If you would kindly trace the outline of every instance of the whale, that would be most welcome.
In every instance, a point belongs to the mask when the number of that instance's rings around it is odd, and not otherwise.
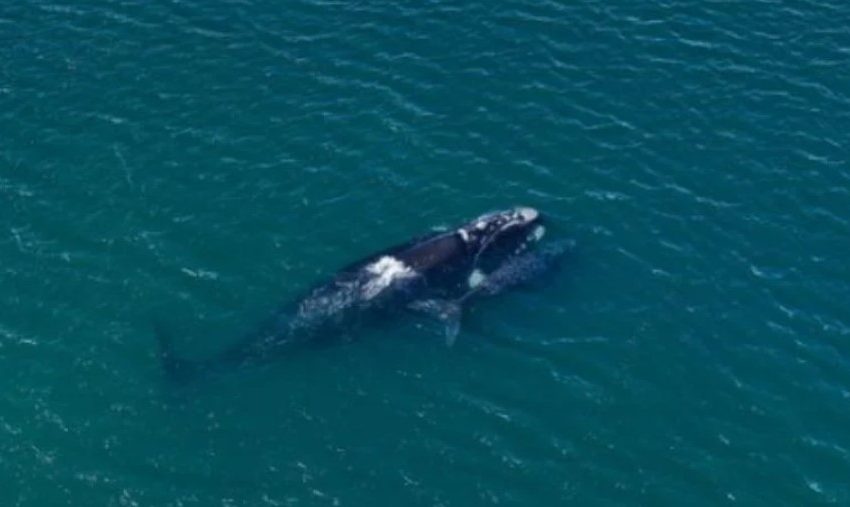
[[[265,361],[306,344],[328,343],[359,328],[388,320],[405,313],[421,313],[435,318],[444,324],[447,345],[453,344],[459,331],[462,306],[472,300],[486,296],[493,296],[537,277],[554,265],[566,248],[538,247],[546,231],[541,213],[533,207],[519,206],[486,213],[455,227],[430,233],[378,251],[340,268],[329,277],[306,290],[302,295],[283,305],[264,322],[220,352],[203,359],[191,359],[177,355],[172,335],[159,323],[155,323],[159,357],[168,378],[177,381],[185,381],[207,373],[222,372],[248,364]]]

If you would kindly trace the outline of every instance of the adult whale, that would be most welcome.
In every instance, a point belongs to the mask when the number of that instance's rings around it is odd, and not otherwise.
[[[213,372],[272,357],[299,344],[313,343],[335,337],[353,327],[387,319],[398,312],[412,309],[429,313],[445,321],[448,341],[452,342],[457,332],[460,304],[474,295],[483,294],[491,295],[524,281],[529,276],[539,274],[539,267],[555,257],[544,249],[537,258],[534,245],[541,239],[545,231],[539,211],[529,207],[516,208],[488,213],[451,230],[433,233],[378,252],[344,267],[328,280],[315,286],[304,295],[274,313],[269,320],[222,352],[204,360],[190,360],[176,356],[170,337],[161,326],[157,326],[160,358],[169,377],[175,380],[186,380],[205,372]]]

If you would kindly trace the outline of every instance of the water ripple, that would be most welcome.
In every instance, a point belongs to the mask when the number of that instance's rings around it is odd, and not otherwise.
[[[850,394],[847,315],[848,183],[844,132],[848,129],[845,2],[743,4],[666,2],[660,5],[545,2],[392,4],[301,1],[288,4],[243,0],[217,5],[199,2],[20,3],[0,13],[0,294],[0,366],[6,374],[0,408],[0,503],[14,505],[74,503],[153,504],[364,504],[388,497],[422,504],[594,504],[847,503],[850,440],[844,407]],[[578,254],[550,285],[480,303],[465,315],[461,341],[449,351],[426,323],[394,328],[186,394],[163,395],[150,329],[152,314],[172,318],[188,351],[215,351],[279,304],[337,267],[373,249],[505,204],[528,203],[546,211],[553,233],[577,238]]]

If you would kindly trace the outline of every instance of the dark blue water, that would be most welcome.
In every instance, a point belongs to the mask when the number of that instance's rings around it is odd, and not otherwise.
[[[668,2],[613,5],[607,2],[217,2],[6,2],[0,11],[0,505],[233,506],[278,505],[810,505],[850,503],[850,267],[850,180],[846,132],[850,131],[850,5],[845,2]],[[449,350],[434,325],[413,319],[361,331],[351,340],[184,389],[166,383],[156,353],[152,321],[165,320],[181,352],[197,358],[222,349],[291,297],[353,259],[421,233],[517,203],[544,211],[552,238],[574,238],[578,246],[567,267],[543,285],[481,302],[468,310],[457,344]]]

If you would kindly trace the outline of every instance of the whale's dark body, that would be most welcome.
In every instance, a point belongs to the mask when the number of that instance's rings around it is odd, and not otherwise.
[[[339,270],[331,279],[315,286],[304,295],[275,313],[267,322],[221,353],[202,361],[193,361],[179,358],[174,354],[169,336],[158,328],[161,357],[167,373],[174,379],[187,379],[203,372],[212,372],[268,358],[302,344],[326,340],[373,321],[382,321],[396,313],[410,309],[422,310],[446,321],[452,341],[457,331],[460,304],[477,294],[492,295],[535,276],[554,256],[544,250],[537,256],[534,245],[543,235],[540,214],[531,208],[517,208],[486,214],[453,230],[428,235],[372,254]],[[448,313],[434,310],[451,307],[453,311]]]

